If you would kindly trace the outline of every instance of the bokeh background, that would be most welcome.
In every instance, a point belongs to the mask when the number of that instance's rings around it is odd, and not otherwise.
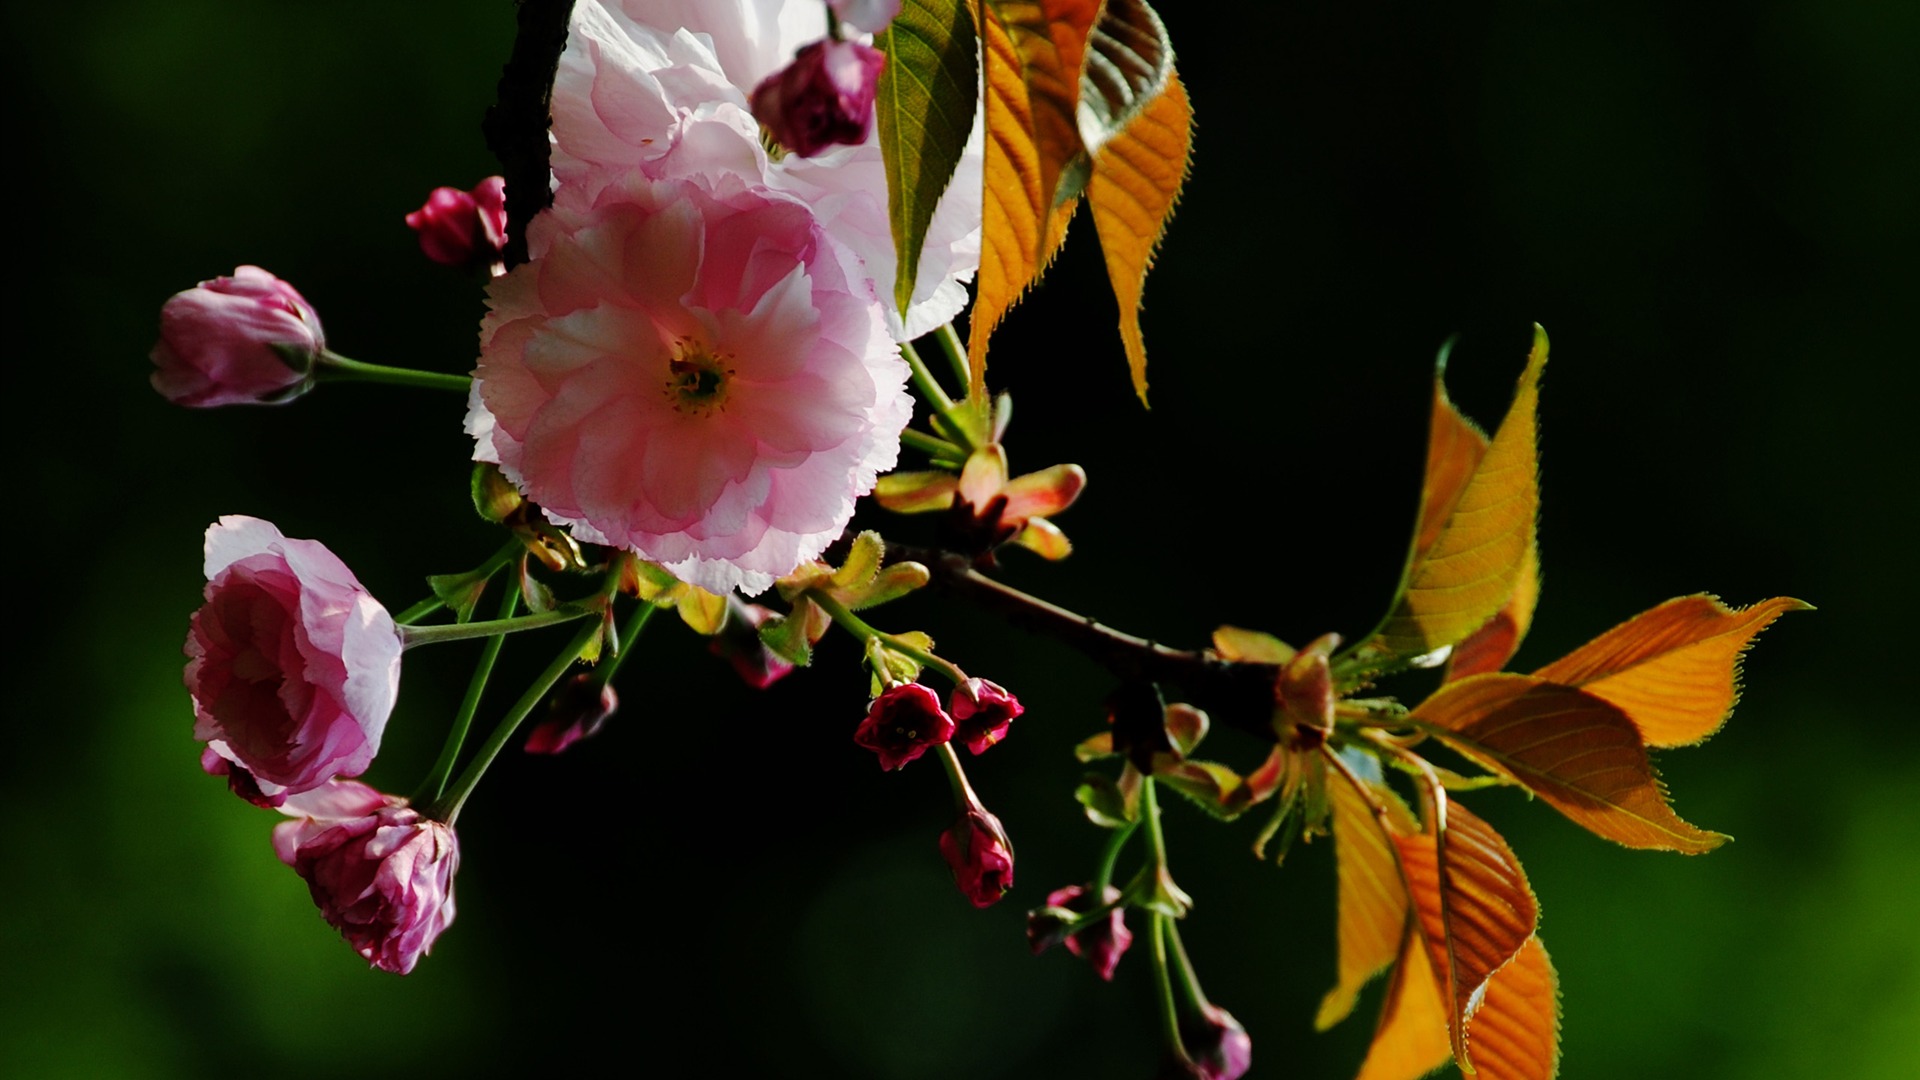
[[[1920,290],[1920,9],[1888,0],[1606,3],[1164,5],[1198,115],[1196,168],[1147,296],[1154,409],[1131,401],[1094,237],[1084,217],[1049,279],[996,338],[992,380],[1015,393],[1015,466],[1081,461],[1093,482],[1063,523],[1081,550],[1059,567],[1010,557],[1008,578],[1122,627],[1190,646],[1221,621],[1263,627],[1293,641],[1368,628],[1393,586],[1415,502],[1432,355],[1457,332],[1450,382],[1468,413],[1497,421],[1537,319],[1554,339],[1543,409],[1545,594],[1523,670],[1672,595],[1711,590],[1737,605],[1784,593],[1820,605],[1763,635],[1735,719],[1710,744],[1660,757],[1681,814],[1738,840],[1703,859],[1624,851],[1503,790],[1469,800],[1508,835],[1530,872],[1564,990],[1564,1077],[1905,1079],[1920,1074],[1920,746],[1908,698],[1916,367],[1910,315]],[[466,508],[461,402],[425,391],[333,386],[284,409],[175,410],[145,385],[158,304],[192,282],[256,262],[295,282],[348,356],[456,372],[472,364],[480,284],[422,260],[400,218],[438,184],[468,185],[495,170],[477,128],[512,37],[510,4],[107,0],[78,6],[7,4],[13,536],[7,752],[0,776],[0,1073],[15,1077],[504,1076],[613,1067],[640,1073],[899,1078],[1145,1076],[1154,1058],[1147,965],[1133,957],[1109,986],[1063,955],[1026,956],[1021,912],[1091,870],[1100,836],[1077,815],[1071,745],[1100,727],[1104,676],[1054,644],[918,600],[885,612],[1021,694],[1030,712],[974,775],[1019,844],[1018,889],[986,913],[957,897],[933,845],[949,814],[937,769],[883,775],[849,742],[865,683],[847,646],[764,695],[740,686],[677,626],[657,623],[621,679],[622,711],[601,738],[560,759],[506,758],[463,815],[459,922],[411,978],[369,972],[325,925],[266,843],[271,820],[198,772],[178,649],[200,589],[199,537],[214,516],[248,512],[329,544],[394,608],[423,596],[422,576],[475,565],[497,541]],[[1332,1034],[1310,1029],[1333,968],[1331,845],[1300,848],[1280,871],[1247,855],[1255,821],[1223,828],[1176,802],[1167,821],[1176,872],[1200,901],[1185,930],[1209,991],[1255,1034],[1257,1075],[1340,1078],[1358,1066],[1379,988]],[[463,683],[470,647],[414,653],[374,782],[406,791],[425,768]],[[507,649],[506,691],[558,646],[538,638]],[[1259,748],[1220,734],[1214,752],[1248,766]]]

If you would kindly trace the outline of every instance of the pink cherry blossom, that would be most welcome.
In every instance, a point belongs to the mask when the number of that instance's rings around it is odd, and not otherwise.
[[[949,708],[957,727],[954,738],[968,746],[971,753],[977,756],[1004,738],[1012,721],[1024,713],[1024,707],[1010,692],[989,680],[970,678],[955,687],[950,697]]]
[[[946,742],[953,736],[955,724],[942,708],[937,694],[922,683],[904,683],[888,688],[872,701],[868,714],[856,729],[854,739],[857,744],[874,752],[884,770],[896,770],[923,755],[927,750]]]
[[[1134,936],[1124,922],[1124,907],[1116,905],[1106,916],[1064,939],[1068,950],[1075,956],[1086,960],[1100,978],[1110,982],[1121,957],[1131,945]],[[1078,914],[1089,912],[1098,906],[1084,887],[1073,885],[1056,890],[1048,895],[1046,902],[1048,908],[1055,908]],[[1113,903],[1121,898],[1120,889],[1107,885],[1101,903]],[[1043,943],[1050,944],[1051,940],[1042,937]]]
[[[939,838],[940,852],[952,870],[956,885],[974,906],[984,908],[996,903],[1013,884],[1013,855],[1011,845],[998,818],[975,802]]]
[[[459,862],[458,842],[451,826],[424,816],[400,800],[355,782],[336,782],[320,790],[288,799],[282,810],[298,818],[275,827],[275,853],[306,881],[322,916],[374,967],[407,975],[454,918],[453,877]]]
[[[313,361],[326,347],[318,315],[293,287],[257,266],[240,266],[231,277],[217,277],[174,295],[161,307],[159,340],[149,354],[156,368],[150,380],[156,391],[177,405],[209,407],[233,404],[277,404],[293,399],[310,387]]]
[[[874,120],[874,99],[878,80],[887,60],[882,52],[857,42],[822,40],[801,48],[790,65],[763,80],[750,95],[753,113],[783,147],[809,158],[835,145],[859,145],[870,136]]]
[[[489,265],[498,260],[505,243],[507,223],[503,177],[495,176],[484,179],[469,192],[441,186],[431,192],[425,204],[405,217],[406,224],[416,231],[422,252],[433,261],[452,266]]]
[[[317,541],[286,538],[268,521],[227,515],[206,531],[205,604],[193,615],[186,646],[185,682],[195,706],[195,737],[208,743],[201,763],[208,773],[228,776],[235,791],[262,805],[279,806],[288,796],[318,788],[336,776],[357,776],[372,762],[397,694],[402,643],[392,618],[335,555]]]
[[[899,433],[911,416],[906,373],[865,280],[803,206],[733,180],[711,189],[694,182],[631,178],[586,207],[556,205],[530,229],[531,261],[492,282],[468,430],[477,439],[476,459],[496,462],[521,491],[582,540],[631,550],[710,592],[762,591],[839,536],[860,497],[897,458]]]
[[[767,188],[810,207],[826,232],[856,256],[896,340],[910,340],[955,317],[966,302],[965,286],[979,263],[981,198],[981,126],[977,119],[960,165],[938,203],[919,262],[913,299],[904,318],[893,305],[896,263],[883,162],[876,135],[808,158],[795,154],[773,161],[760,143],[760,127],[749,110],[748,92],[790,61],[798,49],[825,37],[824,5],[761,0],[583,0],[576,4],[552,97],[556,199],[590,198],[636,172],[652,178],[693,177],[715,185],[723,175]]]

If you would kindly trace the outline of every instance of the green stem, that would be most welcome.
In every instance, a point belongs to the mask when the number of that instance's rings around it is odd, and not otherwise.
[[[1164,839],[1159,818],[1154,779],[1150,776],[1143,778],[1141,797],[1141,815],[1146,824],[1153,865],[1164,874],[1167,866],[1167,859]]]
[[[426,816],[452,825],[464,803],[499,752],[512,737],[517,728],[568,670],[600,630],[599,624],[589,623],[578,632],[569,644],[541,674],[507,713],[448,791],[441,795],[425,812]]]
[[[1092,890],[1096,899],[1103,898],[1106,888],[1110,886],[1118,857],[1127,842],[1138,829],[1139,821],[1134,821],[1112,832],[1104,849],[1097,873],[1092,884]]]
[[[1196,973],[1177,928],[1177,923],[1169,919],[1166,924],[1166,931],[1173,944],[1173,954],[1178,963],[1178,969],[1181,979],[1181,987],[1196,1010],[1203,1010],[1210,1004],[1201,988]]]
[[[957,754],[950,742],[941,744],[936,748],[949,782],[958,812],[965,814],[979,802],[978,797],[971,787]]]
[[[374,364],[353,360],[330,351],[323,351],[316,357],[315,378],[321,381],[350,381],[375,382],[455,391],[465,395],[471,387],[471,377],[463,375],[454,375]]]
[[[409,649],[422,645],[493,636],[568,622],[599,613],[607,606],[604,597],[597,596],[587,600],[568,603],[547,611],[512,618],[428,626],[407,626],[402,628],[403,647]]]
[[[971,365],[965,347],[950,323],[944,323],[935,331],[936,339],[958,379],[964,385],[971,385]]]
[[[931,374],[923,360],[911,344],[903,343],[900,347],[901,354],[909,365],[913,383],[928,404],[943,421],[948,432],[964,443],[963,449],[970,452],[977,445],[973,436],[973,429],[964,416],[958,415],[960,409]]]
[[[598,686],[605,686],[610,682],[633,649],[633,645],[657,609],[653,604],[643,601],[621,626],[619,633],[619,649],[609,657],[605,657],[593,670],[593,681]]]
[[[406,627],[444,607],[445,603],[437,597],[429,597],[395,615],[394,620],[398,626]]]
[[[934,457],[960,461],[966,457],[967,452],[956,444],[936,436],[920,432],[909,428],[901,431],[901,443],[908,447],[928,454]]]
[[[417,804],[439,798],[443,792],[463,746],[492,670],[504,642],[504,635],[496,635],[486,642],[440,754],[426,778],[410,801]],[[517,609],[520,591],[510,585],[505,590],[499,606],[498,618],[504,620],[512,617]]]
[[[807,591],[805,597],[818,605],[838,624],[864,642],[875,638],[886,647],[914,659],[924,666],[937,670],[957,686],[967,680],[964,671],[948,661],[903,642],[893,635],[878,630],[866,623],[839,602],[818,589]]]
[[[1150,913],[1151,955],[1156,987],[1156,1001],[1164,1040],[1168,1048],[1180,1062],[1187,1063],[1191,1061],[1179,1032],[1178,1019],[1169,970],[1166,940],[1171,919],[1159,911]]]

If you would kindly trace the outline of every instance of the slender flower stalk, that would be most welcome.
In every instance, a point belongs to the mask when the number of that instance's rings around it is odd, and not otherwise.
[[[314,357],[314,377],[319,382],[372,382],[452,391],[467,394],[471,384],[470,376],[449,374],[374,364],[350,359],[330,350],[323,350]]]
[[[438,758],[410,802],[417,804],[429,802],[440,797],[454,768],[493,668],[505,639],[505,635],[495,635],[486,642]],[[517,608],[520,591],[510,586],[504,590],[498,611],[498,620],[511,619]]]
[[[566,603],[550,610],[512,618],[428,626],[405,626],[400,628],[405,645],[409,649],[422,645],[494,636],[572,621],[601,612],[607,604],[605,597],[597,596],[588,599]]]
[[[956,686],[966,681],[967,675],[957,665],[904,642],[897,637],[872,627],[836,600],[821,590],[816,589],[807,591],[805,597],[819,606],[839,625],[865,643],[876,640],[884,647],[909,657],[923,665],[938,671]]]
[[[1169,970],[1167,940],[1170,918],[1162,912],[1154,911],[1149,915],[1151,943],[1150,952],[1155,979],[1157,1012],[1161,1023],[1162,1038],[1170,1052],[1181,1062],[1191,1061],[1179,1032],[1178,1017]]]
[[[534,681],[504,717],[449,789],[427,808],[425,816],[452,825],[465,802],[499,752],[513,736],[519,725],[541,702],[552,688],[586,649],[601,627],[591,623],[582,628],[562,651]]]
[[[948,435],[962,443],[964,451],[971,452],[977,445],[972,427],[966,417],[960,415],[962,406],[953,401],[927,367],[923,359],[910,343],[901,343],[899,352],[909,365],[912,383],[941,422],[938,426],[945,428]]]

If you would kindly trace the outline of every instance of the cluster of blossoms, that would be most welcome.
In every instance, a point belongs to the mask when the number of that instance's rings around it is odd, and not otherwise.
[[[669,607],[750,685],[764,688],[807,663],[833,627],[858,641],[872,699],[851,740],[891,772],[927,756],[941,762],[956,814],[936,842],[962,896],[984,908],[1014,887],[1013,844],[968,780],[958,746],[977,757],[1004,740],[1025,709],[1012,693],[941,656],[926,633],[881,631],[856,614],[932,584],[1076,647],[1117,677],[1106,729],[1079,744],[1081,761],[1117,760],[1118,776],[1088,774],[1074,796],[1108,837],[1095,873],[1027,913],[1029,948],[1059,945],[1111,980],[1144,916],[1170,1075],[1235,1080],[1252,1062],[1248,1032],[1203,993],[1176,926],[1193,904],[1171,874],[1156,791],[1174,791],[1228,821],[1265,802],[1273,813],[1253,849],[1332,836],[1340,869],[1340,976],[1316,1023],[1338,1023],[1374,975],[1395,972],[1363,1076],[1413,1080],[1453,1058],[1469,1073],[1548,1080],[1558,1063],[1557,977],[1537,934],[1537,904],[1515,857],[1451,792],[1502,783],[1526,788],[1592,831],[1629,846],[1705,852],[1723,840],[1676,817],[1646,751],[1706,739],[1731,709],[1739,653],[1792,599],[1733,610],[1704,595],[1669,601],[1530,675],[1501,671],[1526,631],[1539,590],[1535,410],[1547,343],[1539,332],[1509,413],[1490,439],[1451,406],[1438,383],[1416,536],[1387,616],[1350,647],[1330,633],[1298,649],[1259,631],[1221,626],[1209,648],[1184,652],[1112,630],[992,579],[1004,547],[1062,559],[1072,548],[1055,522],[1087,484],[1077,464],[1014,475],[1002,440],[1012,409],[983,386],[985,335],[1041,270],[1082,198],[1100,230],[1137,389],[1146,389],[1137,318],[1140,284],[1185,176],[1190,115],[1163,25],[1144,0],[1075,5],[893,0],[577,0],[551,87],[550,206],[523,218],[527,259],[512,261],[505,181],[438,189],[406,219],[427,258],[485,276],[487,304],[471,378],[365,364],[332,351],[313,308],[290,285],[251,265],[167,300],[152,357],[154,389],[182,406],[285,403],[332,378],[457,390],[473,445],[473,506],[508,539],[481,567],[430,578],[431,597],[391,615],[329,550],[252,517],[223,517],[206,533],[206,602],[190,622],[186,675],[204,767],[249,803],[281,812],[273,849],[308,885],[321,914],[374,967],[407,973],[453,920],[457,815],[491,762],[544,699],[524,750],[556,755],[599,733],[619,708],[611,680],[651,617]],[[409,797],[358,782],[378,755],[407,648],[468,638],[488,641],[437,761]],[[463,745],[505,634],[574,622],[574,636],[471,754]],[[848,525],[865,496],[888,511],[935,514],[936,548],[908,548]],[[1252,772],[1192,756],[1213,723],[1199,702],[1267,750]],[[1413,708],[1359,692],[1408,668],[1446,664],[1445,685]],[[898,130],[960,101],[970,110],[922,151]],[[969,390],[955,402],[913,347],[932,335]],[[907,191],[898,170],[915,153],[941,164],[945,187]],[[1436,768],[1415,749],[1431,738],[1484,771],[1473,778]],[[911,66],[889,90],[894,136],[884,153],[876,100],[892,64]],[[951,330],[978,269],[972,342]],[[903,446],[928,456],[926,469],[896,472]],[[592,591],[563,601],[549,582],[584,580]],[[1117,877],[1117,860],[1136,836],[1139,870]],[[475,619],[475,606],[497,586],[498,615]],[[918,431],[909,384],[929,410]]]
[[[651,607],[675,604],[749,683],[765,688],[794,667],[757,632],[775,612],[740,600],[813,563],[844,530],[856,502],[895,462],[912,407],[900,345],[957,315],[979,254],[979,154],[972,145],[935,218],[911,303],[896,310],[884,167],[874,138],[873,99],[884,56],[854,34],[885,28],[898,0],[845,0],[828,7],[757,2],[723,14],[704,5],[590,0],[576,5],[553,93],[553,204],[530,224],[528,261],[508,271],[505,181],[493,176],[466,190],[442,186],[405,219],[429,260],[492,276],[466,422],[479,461],[510,487],[524,591],[529,560],[557,569],[583,566],[580,543],[610,549],[609,577]],[[275,830],[275,851],[308,882],[321,913],[376,967],[406,973],[453,919],[452,878],[460,854],[451,823],[471,783],[445,790],[456,744],[413,804],[353,780],[371,765],[397,694],[403,647],[479,634],[400,625],[318,541],[287,539],[265,520],[227,516],[207,531],[206,604],[192,619],[186,675],[205,767],[247,800],[294,818]],[[352,361],[328,349],[315,309],[289,284],[254,266],[177,294],[163,306],[152,385],[175,404],[284,404],[327,376],[443,386],[446,378]],[[976,755],[1004,737],[1021,704],[994,682],[961,680],[945,709],[926,685],[905,680],[879,694],[853,737],[893,769],[956,737]],[[992,904],[1013,883],[1011,843],[961,778],[958,821],[938,842],[965,896]],[[608,665],[564,679],[523,745],[531,753],[555,754],[596,733],[618,707]],[[503,559],[463,584],[477,596]],[[638,565],[652,566],[671,587],[644,584]],[[723,597],[716,618],[692,614]]]

